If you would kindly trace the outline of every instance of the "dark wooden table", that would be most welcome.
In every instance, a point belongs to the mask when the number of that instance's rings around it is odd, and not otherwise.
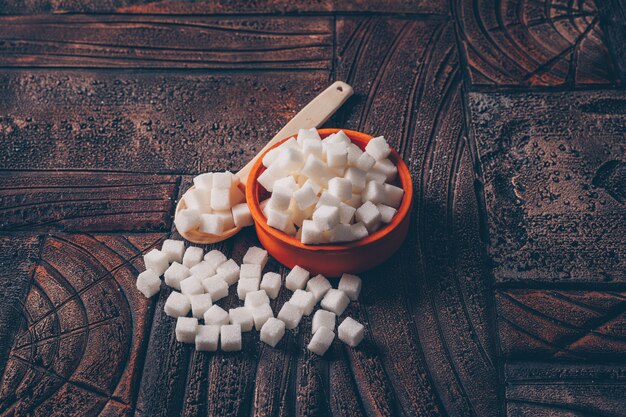
[[[355,0],[183,1],[115,0],[0,0],[0,416],[393,415],[405,416],[624,416],[626,412],[626,343],[625,204],[626,194],[626,3],[622,0]],[[243,353],[199,353],[174,341],[174,322],[162,313],[167,291],[148,301],[134,289],[136,274],[143,269],[142,254],[175,233],[172,222],[173,206],[196,173],[241,168],[301,107],[336,78],[354,85],[356,94],[327,125],[385,135],[414,173],[415,197],[411,231],[402,249],[387,263],[365,274],[363,296],[346,313],[367,324],[367,339],[355,350],[337,342],[323,359],[307,352],[310,317],[273,350],[246,333]],[[238,260],[257,237],[250,230],[216,246]],[[285,269],[272,260],[268,267],[283,274]],[[225,305],[238,303],[232,294]]]

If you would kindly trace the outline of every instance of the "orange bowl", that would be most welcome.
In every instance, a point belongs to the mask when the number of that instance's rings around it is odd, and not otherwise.
[[[257,234],[261,243],[270,254],[281,263],[289,268],[299,265],[315,274],[321,274],[331,277],[339,276],[343,273],[359,273],[377,266],[386,260],[401,246],[408,232],[413,193],[412,181],[408,168],[396,151],[392,150],[389,159],[398,167],[397,181],[405,192],[400,207],[391,222],[372,234],[357,241],[339,244],[315,245],[306,245],[296,238],[269,226],[260,206],[261,199],[270,195],[258,182],[257,178],[265,170],[261,156],[253,166],[246,184],[246,198],[254,221]],[[353,143],[363,149],[373,137],[357,131],[330,128],[317,130],[322,138],[343,130]],[[290,138],[286,138],[273,147],[277,147]]]

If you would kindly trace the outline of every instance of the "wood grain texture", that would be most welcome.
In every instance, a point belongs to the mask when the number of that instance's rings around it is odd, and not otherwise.
[[[11,67],[157,68],[250,69],[330,69],[332,57],[332,19],[328,17],[244,17],[220,18],[189,16],[182,17],[139,15],[45,15],[41,16],[0,16],[0,66]]]
[[[171,214],[179,180],[178,176],[162,175],[144,175],[106,172],[50,171],[37,172],[29,171],[2,171],[0,175],[0,230],[7,230],[114,231],[118,230],[133,231],[148,231],[169,230],[172,221]]]
[[[620,91],[582,92],[515,94],[470,94],[470,103],[474,119],[473,123],[484,172],[484,191],[489,220],[490,251],[496,279],[500,282],[534,281],[541,282],[622,282],[626,279],[623,237],[626,233],[624,180],[626,173],[624,141],[626,116],[626,94]]]
[[[459,30],[459,35],[469,67],[471,84],[477,86],[511,86],[516,87],[549,86],[613,85],[619,81],[612,58],[606,46],[604,34],[600,26],[597,9],[593,0],[588,0],[573,2],[562,0],[555,1],[513,0],[498,1],[494,0],[454,0],[453,6]]]
[[[211,171],[236,170],[246,164],[280,128],[327,85],[328,75],[321,72],[302,73],[198,74],[175,72],[160,74],[148,72],[121,72],[57,70],[8,70],[0,73],[0,142],[13,144],[6,151],[0,153],[0,169],[102,169],[149,173],[177,172],[190,174]]]

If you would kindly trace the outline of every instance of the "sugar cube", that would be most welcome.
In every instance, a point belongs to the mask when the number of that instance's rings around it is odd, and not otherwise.
[[[228,260],[226,256],[220,251],[216,249],[209,251],[204,257],[204,261],[208,263],[210,265],[216,270],[217,268]]]
[[[198,324],[198,319],[191,317],[178,317],[175,330],[176,340],[183,343],[195,343],[196,332]]]
[[[299,208],[302,210],[312,206],[317,203],[318,199],[317,195],[310,182],[304,184],[298,191],[293,194],[293,198]]]
[[[278,187],[274,183],[274,188],[270,198],[269,206],[273,209],[279,211],[284,211],[288,209],[292,197],[294,193],[293,191],[285,187]]]
[[[260,340],[265,343],[273,347],[275,347],[285,334],[285,323],[277,318],[271,317],[264,323],[261,329],[260,334]]]
[[[258,247],[252,246],[247,251],[243,258],[243,264],[256,264],[261,266],[261,270],[264,268],[268,260],[268,255],[267,251],[263,249]]]
[[[286,277],[285,282],[285,287],[291,291],[295,291],[298,289],[304,289],[308,280],[310,276],[310,272],[299,266],[297,264],[289,273]]]
[[[180,233],[184,233],[197,228],[200,224],[200,216],[201,212],[195,209],[183,209],[176,213],[175,216],[174,222],[177,229]]]
[[[230,209],[232,205],[231,202],[231,192],[229,188],[213,188],[211,191],[211,210],[226,210]]]
[[[376,182],[380,184],[384,184],[387,180],[387,179],[386,175],[379,171],[372,169],[366,175],[366,180],[367,182],[372,181]]]
[[[383,136],[379,136],[370,140],[366,146],[365,151],[373,157],[377,161],[387,157],[390,153],[390,148],[388,144]]]
[[[344,203],[356,209],[362,204],[362,199],[360,194],[353,193],[352,196],[353,197],[349,200],[346,200]]]
[[[281,151],[277,160],[278,165],[280,169],[289,173],[298,171],[301,169],[305,162],[303,153],[298,149],[294,147],[290,147]]]
[[[268,207],[267,224],[272,227],[287,233],[291,225],[293,228],[293,223],[291,222],[290,215],[287,211],[281,211]]]
[[[267,295],[270,299],[275,299],[278,295],[281,285],[281,278],[280,274],[273,272],[268,272],[263,275],[262,280],[260,284],[260,289],[265,291]]]
[[[355,217],[357,221],[364,224],[368,231],[372,232],[377,228],[381,221],[381,215],[377,207],[370,201],[366,201],[363,205],[356,210]]]
[[[312,210],[306,209],[308,210],[301,210],[294,199],[292,199],[288,210],[291,214],[290,218],[291,222],[300,227],[301,227],[303,221],[309,217],[307,214],[310,211],[312,215]],[[310,209],[315,209],[312,205]]]
[[[332,288],[327,291],[321,302],[321,307],[326,310],[333,312],[338,316],[342,314],[348,305],[350,301],[346,294],[344,292],[337,289],[332,289]]]
[[[199,231],[204,233],[216,235],[223,233],[224,229],[224,223],[223,218],[215,214],[200,214],[200,224],[198,228]]]
[[[206,278],[215,274],[215,268],[206,261],[201,261],[189,269],[191,274],[196,276],[201,279]]]
[[[338,289],[342,291],[347,295],[349,299],[353,301],[357,300],[361,291],[362,285],[362,280],[358,276],[346,273],[344,273],[341,278],[338,285]]]
[[[364,153],[356,144],[352,143],[349,143],[347,149],[348,154],[347,163],[350,165],[355,165],[357,162],[359,157]]]
[[[365,152],[361,154],[356,162],[355,166],[361,170],[366,172],[368,171],[375,165],[376,161],[369,153]]]
[[[217,267],[216,271],[220,276],[228,285],[232,285],[238,281],[240,272],[240,268],[237,264],[233,259],[229,259]]]
[[[306,161],[300,172],[319,184],[324,184],[327,182],[331,175],[327,165],[319,159],[313,155],[309,155],[306,160]]]
[[[234,221],[233,215],[231,210],[222,210],[216,211],[218,210],[212,212],[212,214],[216,215],[222,219],[223,226],[223,230],[226,231],[231,229],[235,226]]]
[[[395,208],[382,204],[378,204],[376,205],[381,215],[381,221],[384,223],[390,223],[395,215],[397,211]]]
[[[190,209],[196,210],[201,213],[209,213],[211,210],[211,190],[201,189],[188,189],[184,196],[184,201],[187,208]]]
[[[239,187],[233,186],[230,190],[230,201],[231,207],[245,202],[246,201],[245,194],[241,191]]]
[[[344,178],[336,177],[329,180],[328,185],[328,189],[329,193],[333,195],[342,201],[349,200],[352,196],[352,184],[350,180]]]
[[[183,259],[182,263],[186,268],[191,268],[201,262],[203,258],[204,253],[203,248],[190,246],[186,250]]]
[[[231,188],[232,184],[232,176],[230,172],[217,172],[213,174],[212,183],[212,189],[227,189]]]
[[[160,288],[161,281],[158,274],[152,270],[148,269],[138,275],[136,283],[137,288],[146,298],[150,298],[159,292]]]
[[[191,275],[191,273],[189,269],[183,265],[177,262],[173,262],[167,270],[165,271],[164,276],[166,285],[167,285],[180,291],[180,282]]]
[[[306,140],[315,140],[319,142],[321,141],[321,138],[316,128],[312,128],[308,129],[299,129],[297,137],[298,144],[302,145],[302,143]]]
[[[252,313],[255,325],[255,330],[260,331],[268,319],[274,317],[274,315],[270,304],[262,304],[262,305],[250,309]]]
[[[385,199],[385,191],[383,185],[374,181],[369,181],[366,186],[362,193],[362,197],[363,201],[369,201],[374,204],[382,203]]]
[[[181,262],[185,251],[184,242],[179,240],[165,239],[162,245],[161,251],[167,255],[169,263],[174,261]]]
[[[197,176],[193,179],[194,184],[197,189],[201,189],[210,190],[212,187],[212,179],[213,173],[204,173]]]
[[[327,163],[328,167],[343,167],[347,164],[348,156],[347,147],[343,144],[335,143],[331,143],[326,146],[326,155]]]
[[[232,324],[228,325],[222,325],[220,333],[221,345],[221,350],[227,352],[240,351],[242,347],[242,330],[240,324]]]
[[[308,186],[306,187],[310,187],[314,191],[316,195],[320,193],[322,191],[322,187],[317,183],[316,182],[311,180],[312,179],[307,179],[302,186],[303,187]]]
[[[348,225],[349,224],[351,224],[353,218],[356,211],[356,208],[353,207],[343,202],[338,206],[339,212],[340,223]]]
[[[209,294],[214,302],[227,296],[228,294],[228,284],[218,275],[212,276],[214,277],[205,278],[202,282],[203,289]]]
[[[302,311],[298,307],[294,305],[287,301],[282,307],[277,316],[278,319],[284,322],[287,329],[293,329],[297,327],[302,317]]]
[[[358,168],[353,167],[349,167],[344,174],[344,178],[350,181],[352,185],[352,191],[355,193],[360,193],[364,188],[366,184],[366,176],[367,176],[366,172]]]
[[[324,205],[317,208],[313,214],[312,220],[319,229],[319,230],[324,231],[330,230],[334,226],[339,223],[340,218],[339,213],[338,207],[328,206]]]
[[[186,316],[189,312],[190,308],[190,302],[189,298],[185,295],[175,291],[172,291],[168,297],[165,303],[164,307],[164,311],[168,316],[173,317],[182,317]]]
[[[197,276],[193,275],[187,278],[186,278],[180,282],[180,289],[183,294],[187,295],[200,294],[204,293],[204,289],[201,281]]]
[[[347,242],[351,241],[356,240],[354,235],[352,231],[351,225],[347,224],[340,224],[342,223],[336,225],[328,231],[328,236],[331,243]]]
[[[234,223],[237,227],[241,228],[253,225],[254,223],[248,206],[246,203],[242,203],[236,205],[232,207],[232,214]]]
[[[197,294],[188,296],[191,306],[192,316],[199,319],[203,318],[204,314],[212,305],[212,299],[210,294]]]
[[[305,244],[316,244],[323,243],[323,233],[315,224],[312,220],[304,220],[302,225],[301,232],[301,242]]]
[[[253,291],[247,293],[245,297],[244,306],[249,308],[253,308],[261,306],[263,304],[269,303],[269,298],[264,290],[259,290]]]
[[[218,347],[220,332],[220,325],[198,325],[196,329],[195,345],[197,351],[217,351]]]
[[[401,204],[404,195],[404,191],[402,188],[394,186],[390,184],[384,184],[385,195],[384,204],[397,209]]]
[[[316,209],[324,205],[329,206],[339,207],[339,206],[341,202],[337,197],[331,194],[327,191],[323,191],[317,203],[316,204]]]
[[[253,264],[243,263],[240,267],[240,279],[245,279],[252,278],[260,282],[262,269],[262,265],[258,264]]]
[[[237,324],[241,326],[241,332],[247,332],[252,330],[254,323],[253,316],[251,312],[248,308],[244,307],[237,307],[229,310],[229,319],[231,324]]]
[[[261,173],[257,179],[257,182],[267,190],[267,191],[272,192],[273,190],[273,185],[278,178],[277,175],[268,169],[267,169]]]
[[[220,325],[229,323],[229,314],[223,309],[217,305],[213,304],[204,314],[204,320],[205,324],[209,324]]]
[[[316,302],[320,301],[329,289],[333,288],[332,287],[329,281],[323,275],[319,274],[309,280],[306,285],[306,290],[311,293],[312,293],[314,297]]]
[[[240,300],[245,300],[246,295],[247,293],[259,290],[259,279],[253,278],[241,278],[237,284],[237,295]]]
[[[275,191],[277,189],[282,189],[280,188],[294,192],[298,189],[298,186],[293,176],[290,175],[283,178],[278,179],[274,184]]]
[[[316,302],[315,296],[311,293],[303,290],[297,289],[293,294],[289,301],[293,305],[300,309],[301,313],[307,316],[311,314],[315,306]]]
[[[350,317],[346,317],[346,319],[339,325],[338,330],[338,335],[340,340],[352,347],[356,347],[364,338],[365,328],[362,324],[355,320]]]
[[[331,345],[335,337],[335,333],[331,330],[325,327],[321,327],[313,336],[310,341],[307,347],[308,350],[320,356],[323,356]]]
[[[376,162],[372,169],[373,172],[377,172],[385,175],[386,181],[390,182],[394,180],[397,174],[397,167],[393,162],[388,159],[383,159]]]
[[[334,331],[336,320],[336,315],[332,312],[320,309],[320,310],[316,311],[313,317],[312,322],[312,334],[315,334],[319,328],[324,327],[330,330]]]
[[[318,158],[323,159],[324,155],[323,154],[323,149],[322,142],[319,140],[309,139],[305,139],[302,144],[302,150],[305,160],[309,155],[313,155]]]
[[[168,255],[161,251],[157,249],[153,249],[143,256],[144,261],[146,269],[150,269],[160,276],[168,269],[169,265]]]
[[[350,225],[352,233],[354,240],[358,240],[368,236],[369,233],[367,229],[363,223],[359,222]]]

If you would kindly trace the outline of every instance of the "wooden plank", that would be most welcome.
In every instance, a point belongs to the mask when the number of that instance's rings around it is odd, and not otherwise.
[[[67,171],[1,171],[0,176],[0,230],[54,230],[77,231],[155,231],[169,229],[172,221],[171,214],[179,180],[177,176],[118,173]]]
[[[478,2],[458,1],[452,2],[459,29],[459,34],[469,67],[470,83],[475,86],[509,86],[513,87],[550,86],[610,85],[618,83],[617,74],[605,42],[605,36],[599,24],[598,12],[593,0],[574,2],[562,0],[543,3],[531,0],[483,0]]]
[[[348,350],[349,368],[353,370],[363,407],[369,414],[446,415],[497,415],[499,406],[496,389],[497,375],[490,335],[488,277],[484,269],[485,256],[479,234],[479,212],[473,185],[473,162],[464,138],[465,126],[461,81],[453,24],[447,22],[373,17],[359,18],[342,17],[337,20],[338,77],[355,86],[356,96],[335,120],[338,125],[385,137],[403,156],[413,174],[415,197],[411,232],[402,248],[391,260],[364,275],[365,283],[361,302],[351,313],[366,323],[371,342],[360,349]],[[333,387],[345,378],[330,381]],[[331,364],[331,379],[337,375]],[[351,407],[358,407],[358,402],[353,401]]]
[[[0,16],[0,66],[17,67],[143,68],[261,69],[330,69],[332,57],[332,19],[327,17],[239,17],[225,18],[187,16],[183,17],[132,15],[45,15],[41,16]]]
[[[137,383],[143,367],[145,346],[154,303],[142,296],[135,288],[136,275],[143,266],[141,254],[161,241],[162,234],[146,234],[127,237],[120,235],[96,235],[77,234],[48,236],[43,247],[41,258],[34,275],[33,283],[23,303],[23,317],[17,334],[9,351],[8,361],[0,389],[0,408],[4,415],[22,415],[26,414],[80,416],[102,412],[131,415],[134,409]]]
[[[617,91],[534,93],[522,94],[470,94],[473,124],[484,172],[484,194],[489,215],[490,252],[494,265],[494,274],[498,282],[505,283],[534,281],[550,283],[593,282],[622,282],[626,281],[623,237],[626,233],[623,205],[625,198],[623,186],[625,172],[623,142],[626,119],[626,93]]]
[[[328,75],[322,72],[298,73],[251,73],[212,74],[180,72],[157,73],[149,72],[123,72],[39,70],[8,70],[0,73],[0,141],[13,145],[0,154],[0,169],[73,169],[82,170],[101,169],[152,173],[173,172],[190,174],[210,171],[235,170],[246,164],[277,131],[328,84]]]

